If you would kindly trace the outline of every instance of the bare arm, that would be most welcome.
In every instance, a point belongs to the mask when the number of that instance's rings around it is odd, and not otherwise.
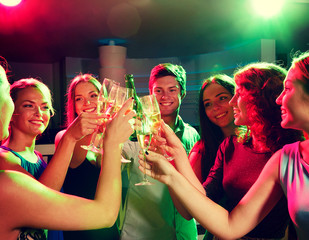
[[[39,179],[40,182],[45,185],[56,190],[60,190],[63,184],[71,159],[74,149],[76,142],[84,136],[92,133],[100,123],[100,119],[96,114],[92,114],[83,113],[79,115],[63,134],[61,137],[58,134],[57,141],[57,145],[56,150],[51,160]]]
[[[120,159],[121,145],[133,132],[128,120],[133,117],[135,113],[131,112],[124,116],[124,114],[129,105],[128,101],[107,127],[104,142],[104,151],[103,162],[94,200],[89,200],[74,196],[63,194],[53,190],[39,183],[33,179],[21,173],[13,172],[1,172],[0,175],[0,197],[1,201],[0,208],[0,221],[3,227],[10,231],[27,226],[27,227],[70,230],[75,230],[92,229],[112,226],[117,218],[120,203],[121,193],[121,178],[120,167],[121,163]]]
[[[205,194],[204,188],[196,176],[192,168],[188,159],[187,154],[185,150],[182,145],[181,141],[179,139],[169,127],[161,121],[161,126],[163,134],[165,137],[168,145],[163,145],[162,147],[165,151],[169,152],[174,160],[176,169],[199,191],[203,194]],[[169,187],[169,191],[174,204],[178,211],[185,219],[190,220],[192,217],[190,213],[186,210],[178,200],[178,199],[175,195],[174,191]]]
[[[283,193],[278,178],[278,165],[280,152],[275,153],[266,165],[258,179],[249,191],[231,213],[227,211],[219,205],[213,202],[193,186],[185,177],[170,166],[166,162],[162,157],[157,154],[150,152],[146,159],[152,163],[152,171],[146,170],[147,174],[166,184],[171,188],[181,203],[194,218],[203,226],[219,238],[230,239],[238,238],[246,234],[258,224],[270,211],[275,205],[281,197]],[[143,162],[141,162],[140,170],[143,170]],[[148,164],[146,167],[151,168]]]

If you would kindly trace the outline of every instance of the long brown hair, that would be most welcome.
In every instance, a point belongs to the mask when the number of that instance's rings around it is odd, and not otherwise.
[[[77,116],[77,115],[75,107],[75,90],[77,85],[82,82],[88,82],[92,84],[97,88],[98,92],[100,91],[101,85],[101,84],[93,75],[89,74],[80,74],[73,78],[69,85],[67,92],[66,114],[66,127],[70,125],[74,120]]]

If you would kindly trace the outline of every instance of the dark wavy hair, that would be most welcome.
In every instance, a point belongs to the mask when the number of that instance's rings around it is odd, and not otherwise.
[[[101,85],[101,84],[93,75],[89,74],[80,74],[73,78],[68,87],[67,94],[66,113],[66,121],[65,126],[68,127],[74,120],[77,116],[77,114],[75,108],[75,90],[77,85],[82,82],[88,82],[92,84],[97,88],[98,92],[100,91]]]
[[[259,62],[247,65],[235,72],[234,77],[236,84],[241,90],[242,97],[246,98],[246,103],[248,119],[252,124],[245,132],[241,132],[238,137],[239,140],[245,143],[252,144],[252,135],[254,135],[259,144],[257,150],[262,152],[269,151],[273,153],[287,144],[303,139],[300,131],[289,129],[283,129],[281,126],[281,111],[280,106],[276,104],[276,100],[282,91],[283,89],[283,82],[287,74],[287,70],[275,64]]]
[[[199,111],[200,133],[201,138],[199,143],[204,147],[201,147],[201,167],[202,173],[201,171],[203,182],[208,175],[209,171],[213,165],[216,157],[217,151],[224,138],[224,135],[220,127],[215,124],[211,122],[206,114],[203,101],[203,95],[206,88],[211,84],[216,83],[224,87],[229,92],[234,95],[235,88],[235,84],[234,80],[230,77],[226,75],[222,74],[218,74],[205,79],[200,89],[199,94]]]

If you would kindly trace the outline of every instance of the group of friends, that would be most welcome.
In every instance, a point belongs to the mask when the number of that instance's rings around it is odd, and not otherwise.
[[[7,67],[4,59],[0,68],[0,141],[0,239],[50,239],[54,240],[87,239],[113,239],[134,240],[138,239],[185,240],[197,239],[196,221],[207,230],[204,239],[309,239],[309,154],[308,141],[305,137],[309,132],[309,53],[305,52],[294,58],[288,71],[276,64],[262,62],[252,63],[238,69],[232,78],[224,74],[214,75],[204,80],[199,92],[199,106],[200,134],[191,126],[183,121],[179,114],[181,103],[186,94],[186,73],[182,66],[166,63],[155,66],[150,73],[149,93],[155,95],[160,108],[161,118],[160,134],[155,135],[151,147],[146,153],[146,163],[137,140],[133,138],[132,120],[136,115],[135,111],[129,110],[133,100],[129,98],[116,115],[107,120],[102,154],[85,150],[80,146],[89,144],[92,134],[106,119],[104,114],[96,114],[98,96],[102,84],[91,74],[80,74],[73,79],[68,87],[66,107],[66,127],[55,136],[55,152],[47,165],[35,147],[36,138],[45,131],[54,112],[50,90],[43,82],[32,78],[18,80],[10,85],[7,76]],[[135,186],[142,178],[144,173],[153,178],[154,186]],[[130,163],[121,164],[121,158],[130,159]],[[162,150],[170,155],[168,160]]]

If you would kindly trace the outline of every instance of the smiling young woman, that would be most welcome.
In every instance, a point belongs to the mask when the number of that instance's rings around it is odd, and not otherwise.
[[[91,135],[90,135],[78,140],[75,146],[72,157],[63,186],[64,192],[70,194],[90,199],[94,199],[96,191],[96,184],[100,175],[101,159],[101,155],[90,151],[85,150],[80,146],[89,144],[91,140]],[[68,87],[66,109],[66,125],[69,126],[79,115],[87,113],[97,113],[97,104],[99,92],[101,87],[101,83],[96,78],[90,74],[78,74],[71,82]],[[83,239],[91,240],[94,239],[119,239],[119,233],[118,228],[115,223],[111,228],[86,231],[64,231],[64,239],[76,239],[74,240]],[[55,143],[57,149],[59,142],[68,129],[61,130],[63,131],[58,132],[55,138]]]

